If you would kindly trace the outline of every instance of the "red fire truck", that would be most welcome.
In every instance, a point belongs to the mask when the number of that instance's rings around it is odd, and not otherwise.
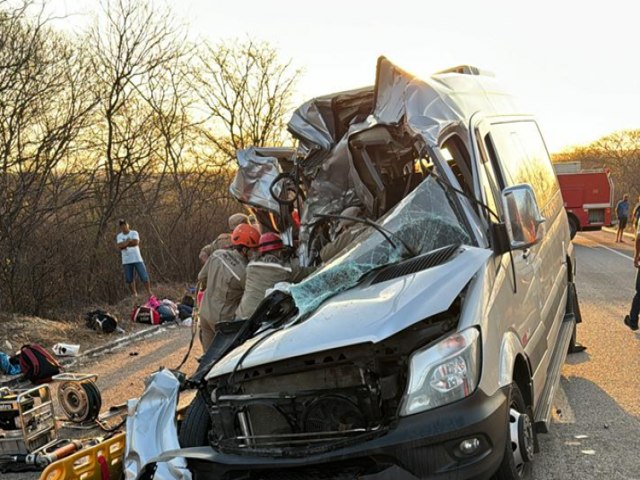
[[[611,225],[614,196],[614,187],[608,169],[582,169],[580,162],[556,163],[554,167],[559,182],[569,223],[572,239],[579,230],[599,230],[604,226]]]

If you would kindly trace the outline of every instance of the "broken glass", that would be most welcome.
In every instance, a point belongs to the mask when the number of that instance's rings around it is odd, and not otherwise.
[[[420,255],[451,244],[471,244],[471,238],[461,219],[461,215],[443,187],[433,177],[428,177],[412,192],[378,221],[381,226],[390,231]],[[359,235],[353,245],[349,247],[337,258],[299,284],[291,286],[290,290],[301,315],[311,312],[327,299],[356,285],[365,274],[377,268],[397,262],[410,256],[400,241],[391,244],[375,229],[369,227]]]

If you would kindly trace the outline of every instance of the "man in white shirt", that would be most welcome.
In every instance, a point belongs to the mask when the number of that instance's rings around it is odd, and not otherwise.
[[[149,277],[140,252],[139,243],[139,235],[137,231],[131,230],[126,220],[120,218],[119,223],[120,232],[117,236],[117,247],[121,250],[122,261],[126,282],[132,295],[137,296],[137,293],[134,278],[134,271],[137,272],[138,276],[144,285],[149,296],[152,295],[150,284]]]

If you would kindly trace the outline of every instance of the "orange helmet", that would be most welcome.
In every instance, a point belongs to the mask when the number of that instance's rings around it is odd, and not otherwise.
[[[255,248],[259,245],[260,234],[253,226],[246,224],[239,224],[233,231],[231,235],[231,241],[233,245],[244,246],[248,248]]]

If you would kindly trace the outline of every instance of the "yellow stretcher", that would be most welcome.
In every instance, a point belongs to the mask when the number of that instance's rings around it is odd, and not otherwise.
[[[123,473],[123,461],[125,449],[125,433],[120,433],[97,445],[83,449],[70,456],[57,461],[46,468],[40,476],[40,480],[117,480],[121,478]]]

